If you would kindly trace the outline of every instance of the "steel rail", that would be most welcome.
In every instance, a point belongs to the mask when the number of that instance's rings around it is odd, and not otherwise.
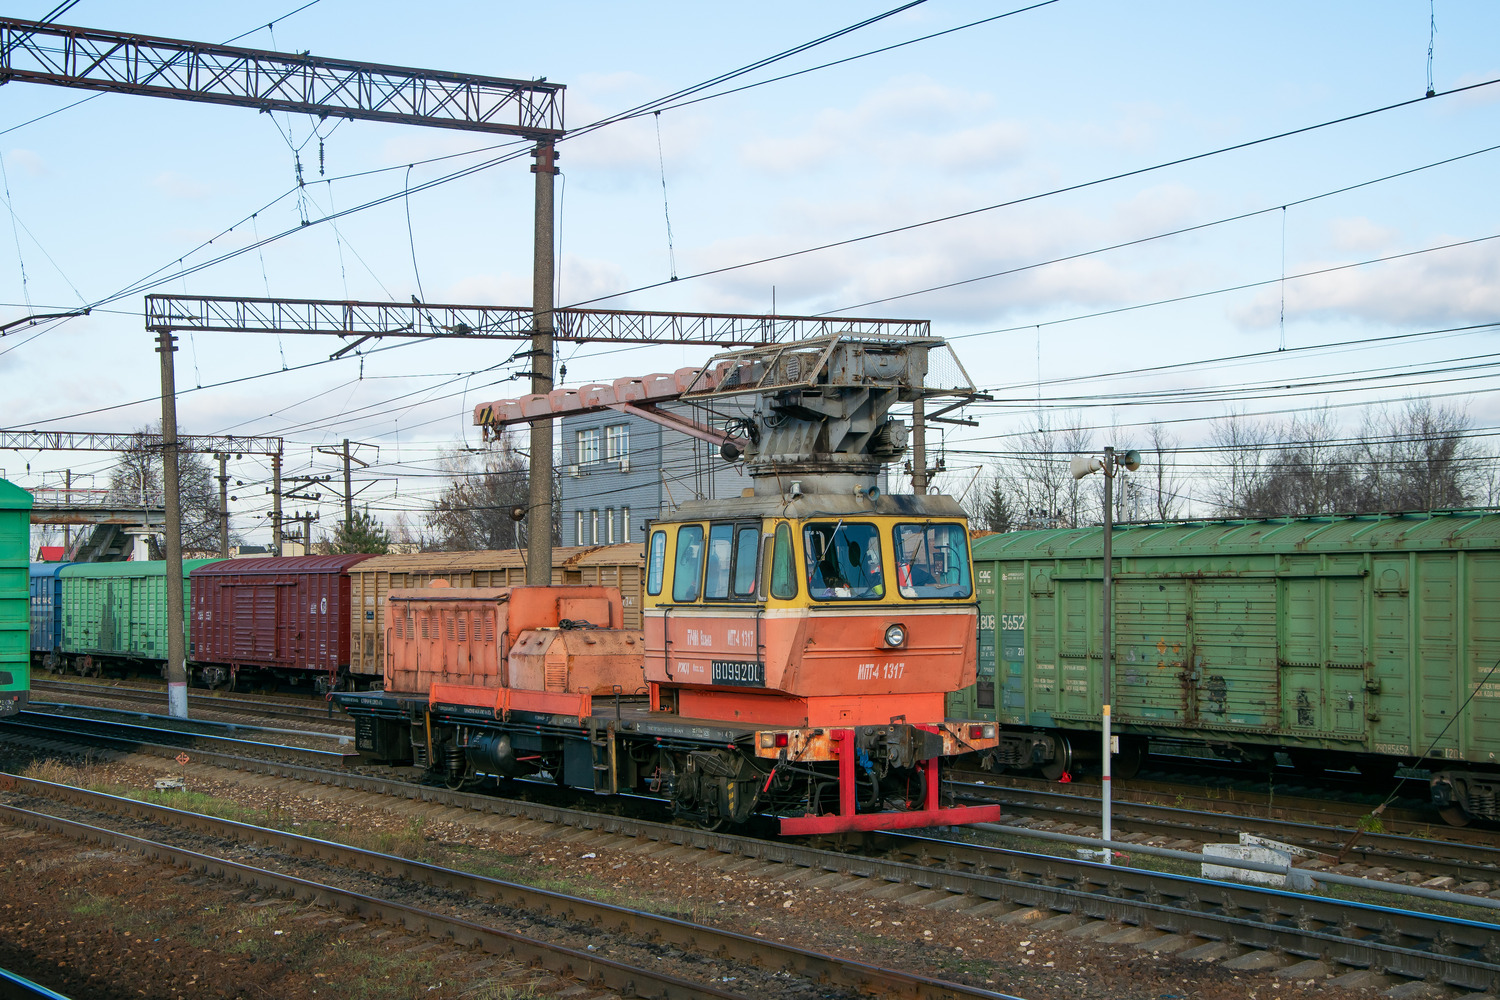
[[[1411,978],[1445,982],[1475,991],[1500,989],[1500,931],[1495,924],[1447,917],[1397,908],[1011,850],[928,840],[915,850],[909,845],[924,838],[876,838],[916,860],[906,861],[840,853],[782,841],[771,841],[412,784],[391,779],[201,751],[197,761],[501,815],[528,819],[869,879],[900,883],[1047,910],[1230,942],[1252,949],[1273,950]]]
[[[1195,836],[1191,839],[1204,840],[1204,835],[1237,834],[1243,830],[1253,830],[1295,845],[1326,852],[1339,852],[1354,836],[1356,829],[1226,812],[1197,810],[1130,801],[1116,801],[1113,807],[1116,827],[1122,830],[1158,829]],[[1372,867],[1375,861],[1407,861],[1436,873],[1493,880],[1500,875],[1500,847],[1379,832],[1362,832],[1346,857],[1363,859]],[[998,793],[976,795],[988,802],[998,801],[1014,809],[1030,810],[1053,817],[1063,816],[1097,821],[1099,804],[1095,799],[1066,793],[1011,789],[1000,786],[983,786],[984,790]]]
[[[244,841],[310,859],[417,882],[506,905],[603,928],[619,927],[646,939],[771,970],[785,970],[822,984],[848,987],[865,993],[893,994],[925,1000],[951,1000],[965,996],[981,1000],[1004,1000],[1008,995],[843,958],[714,927],[421,862],[328,841],[37,779],[0,774],[0,789],[14,790],[69,802],[91,810],[115,813],[219,838]]]
[[[115,743],[128,750],[139,748],[165,752],[156,755],[172,757],[186,749],[192,749],[201,754],[207,745],[214,744],[236,746],[258,753],[268,752],[302,759],[310,764],[342,766],[359,759],[359,754],[346,753],[265,743],[228,736],[162,729],[122,722],[61,716],[50,713],[26,711],[0,721],[0,729],[30,729],[38,731],[48,737],[73,736]],[[56,726],[57,722],[80,723],[85,726],[114,730],[113,734]],[[36,720],[51,720],[52,725],[29,720],[28,716]],[[215,725],[207,722],[194,721],[193,725]],[[313,734],[327,738],[328,734]],[[224,727],[232,724],[218,723]]]
[[[347,743],[353,739],[353,727],[341,726],[341,732],[283,728],[258,724],[254,722],[238,722],[221,719],[191,718],[185,719],[157,712],[146,712],[138,708],[104,705],[88,705],[71,702],[56,702],[31,700],[27,705],[27,709],[39,715],[56,715],[52,710],[125,715],[144,721],[157,721],[168,724],[167,732],[187,732],[169,727],[185,724],[223,727],[229,732],[263,733],[335,740]],[[90,718],[86,721],[108,722],[110,720]]]
[[[1,803],[0,816],[16,824],[78,840],[133,851],[147,858],[178,867],[233,879],[251,886],[318,905],[329,906],[364,919],[378,921],[471,947],[524,963],[537,964],[557,974],[606,987],[627,996],[645,996],[669,1000],[747,1000],[742,996],[577,950],[413,906],[239,863],[156,841]]]
[[[41,985],[8,970],[0,969],[0,998],[7,1000],[56,1000],[70,1000],[66,996]]]
[[[352,719],[342,713],[332,714],[331,702],[324,703],[329,707],[303,706],[282,702],[189,693],[189,705],[202,710],[225,711],[241,711],[245,713],[287,718],[301,718],[348,727],[352,726]],[[46,679],[42,680],[32,677],[31,691],[52,691],[73,696],[141,702],[162,706],[167,705],[165,688],[156,691],[136,688],[125,688]]]

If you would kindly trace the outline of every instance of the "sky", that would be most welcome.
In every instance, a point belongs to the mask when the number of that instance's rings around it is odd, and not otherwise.
[[[663,110],[561,141],[557,193],[558,304],[627,309],[927,318],[993,400],[968,408],[979,425],[935,432],[928,448],[947,459],[940,487],[964,497],[1036,427],[1088,427],[1089,446],[1141,447],[1159,421],[1179,446],[1163,454],[1193,496],[1215,420],[1234,410],[1270,421],[1319,405],[1352,430],[1370,406],[1421,396],[1466,412],[1484,455],[1494,455],[1499,310],[1500,6],[1455,0],[1252,4],[1054,2],[997,4],[928,0]],[[524,148],[501,135],[334,120],[11,82],[0,90],[0,323],[92,305],[89,316],[12,327],[0,340],[1,428],[128,432],[159,419],[157,358],[142,319],[144,284],[161,293],[529,305],[534,180],[525,155],[408,195],[445,175]],[[896,3],[432,3],[418,17],[407,4],[349,0],[133,3],[78,0],[57,23],[254,48],[566,84],[566,126],[572,130],[883,14]],[[510,342],[392,342],[329,361],[341,343],[325,336],[185,336],[175,362],[182,433],[284,436],[288,474],[337,472],[321,448],[360,441],[362,502],[388,522],[404,512],[412,525],[445,484],[445,455],[479,443],[472,406],[527,391]],[[709,348],[564,345],[569,385],[704,363]],[[2,475],[24,486],[59,485],[63,471],[104,486],[111,454],[0,452]],[[249,456],[235,463],[234,529],[252,541],[267,541],[269,463]],[[42,18],[54,3],[12,4],[10,17]],[[387,203],[326,222],[326,216],[394,195]]]

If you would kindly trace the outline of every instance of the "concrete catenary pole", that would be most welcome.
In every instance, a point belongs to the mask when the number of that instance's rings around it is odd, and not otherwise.
[[[926,495],[928,483],[926,462],[925,421],[925,399],[919,394],[912,404],[912,487],[914,495]]]
[[[353,500],[351,480],[351,470],[350,439],[343,439],[342,446],[344,492],[344,502],[345,510],[344,521],[346,533],[351,529],[353,518]]]
[[[555,148],[549,140],[535,147],[532,170],[536,175],[535,204],[533,304],[534,325],[530,356],[533,393],[547,393],[553,389],[554,277],[554,178],[557,172]],[[531,423],[529,485],[527,583],[534,585],[548,585],[551,581],[552,550],[553,424],[552,420],[538,420]]]
[[[166,330],[158,334],[157,351],[160,357],[162,416],[162,447],[165,518],[166,565],[165,570],[168,705],[170,716],[181,718],[188,717],[183,567],[174,364],[175,337]]]
[[[279,557],[282,553],[282,455],[278,452],[272,456],[273,485],[272,490],[272,536],[271,555]]]
[[[227,467],[228,453],[219,453],[214,456],[218,460],[219,472],[217,477],[219,484],[219,553],[221,558],[229,558],[229,523],[227,478]]]

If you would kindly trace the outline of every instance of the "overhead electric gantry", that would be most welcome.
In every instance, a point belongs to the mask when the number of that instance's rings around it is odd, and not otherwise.
[[[281,528],[281,476],[285,440],[280,437],[224,435],[182,435],[177,438],[176,451],[212,455],[219,462],[220,512],[220,553],[228,557],[227,462],[230,455],[255,454],[271,458],[273,481],[273,504],[272,517],[278,553]],[[0,430],[0,450],[76,451],[130,452],[134,451],[165,452],[165,439],[160,433],[104,433],[34,430]],[[34,505],[32,522],[57,524],[100,523],[96,510],[73,511],[70,504],[54,504],[50,506]],[[66,520],[76,514],[77,520]]]
[[[553,372],[554,209],[555,141],[565,134],[562,84],[437,71],[180,40],[0,17],[0,83],[14,81],[312,115],[512,135],[535,141],[533,171],[536,175],[531,366],[533,391],[549,391]],[[163,330],[157,337],[162,369],[164,479],[167,513],[167,620],[182,621],[181,552],[173,334]],[[545,533],[533,530],[531,568],[543,575],[528,582],[548,583],[550,550],[552,424],[539,422],[532,427],[532,459],[548,474],[531,476],[530,507],[550,525]],[[175,627],[167,630],[169,712],[186,717],[186,634]]]

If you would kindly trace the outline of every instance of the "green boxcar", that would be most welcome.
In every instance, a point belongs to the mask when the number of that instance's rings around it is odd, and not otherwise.
[[[73,564],[61,570],[61,651],[68,666],[83,674],[97,673],[108,663],[166,662],[166,615],[165,560]],[[193,559],[183,561],[185,622],[191,605],[188,575],[194,568],[217,560]]]
[[[31,494],[0,478],[0,717],[14,714],[23,708],[29,696],[30,642],[29,607],[29,562]]]
[[[1500,513],[1425,514],[1116,526],[1114,537],[1114,729],[1122,735],[1120,769],[1128,772],[1149,740],[1206,743],[1233,757],[1264,758],[1281,749],[1307,768],[1349,765],[1380,775],[1431,751],[1435,800],[1452,822],[1474,815],[1500,819],[1495,796],[1500,793]],[[979,677],[975,686],[951,696],[950,716],[997,719],[1007,732],[995,762],[1055,774],[1098,754],[1102,670],[1102,532],[1097,527],[1006,533],[976,540],[974,558],[981,600]]]

